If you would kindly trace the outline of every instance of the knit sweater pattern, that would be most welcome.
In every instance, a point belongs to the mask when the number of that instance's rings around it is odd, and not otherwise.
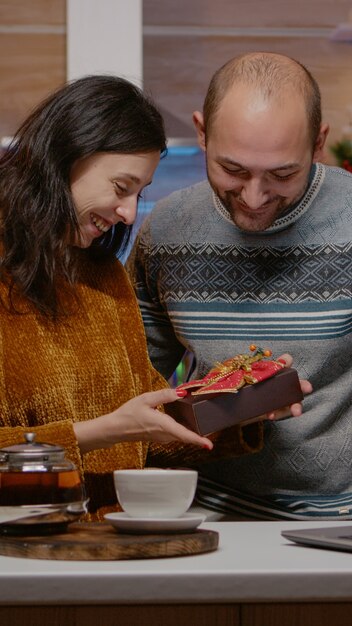
[[[277,514],[285,518],[307,516],[352,518],[352,376],[351,345],[352,333],[352,176],[342,169],[316,164],[312,168],[308,187],[303,198],[283,214],[264,232],[248,233],[236,228],[227,211],[206,181],[175,193],[159,202],[142,227],[129,262],[147,334],[149,353],[154,366],[165,376],[169,376],[186,348],[195,354],[196,368],[193,377],[203,376],[216,362],[247,351],[250,343],[272,349],[274,357],[286,352],[291,354],[300,377],[310,380],[315,391],[305,398],[303,417],[265,424],[265,445],[260,453],[242,458],[218,461],[202,468],[204,503],[219,510],[243,512],[249,515],[272,519]]]

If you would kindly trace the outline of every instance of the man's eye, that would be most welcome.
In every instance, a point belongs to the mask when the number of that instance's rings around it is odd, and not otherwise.
[[[274,178],[277,180],[281,181],[285,181],[290,179],[294,176],[295,172],[285,175],[273,174]]]
[[[247,174],[249,173],[243,170],[232,170],[225,167],[223,167],[224,171],[231,176],[237,176],[241,177],[249,175]]]
[[[127,189],[123,186],[116,182],[114,183],[115,189],[116,189],[118,193],[126,193],[127,191]]]

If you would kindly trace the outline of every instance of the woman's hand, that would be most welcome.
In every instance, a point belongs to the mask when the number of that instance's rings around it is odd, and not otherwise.
[[[283,418],[291,416],[298,417],[302,415],[302,403],[295,403],[290,406],[284,407],[267,414],[266,419],[275,421]],[[301,390],[304,395],[311,393],[313,391],[313,387],[309,381],[304,379],[300,379]],[[291,367],[293,362],[293,357],[289,354],[284,354],[276,360],[284,363],[286,367]]]
[[[101,448],[106,448],[123,441],[153,441],[161,443],[167,443],[173,441],[196,445],[212,450],[213,444],[208,438],[202,437],[178,423],[172,418],[158,409],[157,407],[175,401],[180,397],[175,390],[167,388],[162,390],[145,393],[130,400],[111,413],[83,422],[74,423],[74,431],[82,453]]]

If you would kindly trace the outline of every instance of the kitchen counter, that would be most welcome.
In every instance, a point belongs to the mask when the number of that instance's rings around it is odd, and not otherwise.
[[[285,605],[291,618],[299,608],[302,616],[306,607],[309,613],[309,626],[314,625],[314,616],[320,606],[319,626],[324,626],[330,608],[334,609],[332,624],[339,626],[337,613],[341,615],[341,623],[352,623],[352,553],[348,553],[297,546],[281,537],[281,529],[331,526],[339,524],[328,522],[207,522],[201,527],[219,532],[219,549],[211,553],[193,556],[157,559],[118,561],[56,561],[16,558],[0,556],[0,623],[11,626],[11,615],[23,616],[23,624],[29,626],[32,622],[25,620],[35,608],[44,614],[64,608],[75,607],[75,622],[68,616],[61,624],[68,626],[80,624],[77,606],[83,609],[85,626],[90,625],[88,614],[96,625],[100,607],[117,616],[119,606],[127,616],[129,607],[143,620],[143,610],[148,612],[148,605],[166,616],[168,608],[183,607],[186,612],[179,624],[197,626],[197,606],[203,615],[200,624],[207,625],[206,616],[213,616],[209,624],[275,626],[275,606],[281,621]],[[134,624],[131,616],[125,621],[115,621],[121,626]],[[223,621],[223,610],[230,611],[232,621]],[[265,609],[270,609],[271,622],[264,622]],[[100,624],[110,626],[106,616]],[[154,615],[153,626],[160,624]],[[293,623],[305,626],[305,620]],[[21,621],[14,621],[13,625],[20,626]],[[179,623],[170,621],[170,613],[167,624]],[[285,626],[292,623],[285,618]],[[252,614],[251,621],[245,619]],[[222,614],[221,621],[215,621]]]

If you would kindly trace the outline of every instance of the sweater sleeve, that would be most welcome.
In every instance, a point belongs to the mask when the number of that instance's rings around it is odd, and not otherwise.
[[[149,355],[153,365],[166,379],[170,378],[185,353],[185,346],[178,341],[168,315],[160,300],[158,288],[158,264],[154,262],[150,250],[150,221],[147,217],[140,231],[126,265],[127,270],[132,281],[142,315],[147,341]]]

